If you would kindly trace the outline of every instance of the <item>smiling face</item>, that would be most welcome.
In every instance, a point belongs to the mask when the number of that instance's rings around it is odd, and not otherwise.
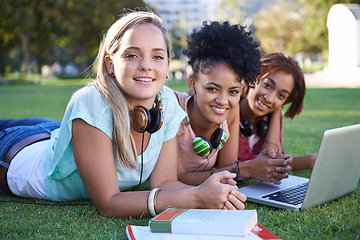
[[[191,114],[193,118],[200,122],[208,124],[220,124],[227,119],[231,111],[239,102],[242,91],[241,90],[241,84],[238,76],[234,70],[230,69],[227,64],[218,64],[213,67],[209,73],[205,74],[199,72],[197,80],[190,77],[188,86],[194,88],[196,93],[194,94]]]
[[[108,72],[114,72],[118,84],[125,93],[129,102],[134,106],[141,105],[150,108],[154,100],[154,98],[164,85],[169,66],[169,61],[166,42],[163,34],[157,26],[148,23],[144,23],[126,31],[123,36],[118,51],[112,56],[107,58],[107,64]]]
[[[268,114],[283,106],[285,103],[294,87],[294,80],[292,75],[281,71],[270,73],[267,77],[260,80],[259,84],[254,88],[249,89],[247,97],[249,107],[252,111],[254,115],[259,116],[263,116]]]

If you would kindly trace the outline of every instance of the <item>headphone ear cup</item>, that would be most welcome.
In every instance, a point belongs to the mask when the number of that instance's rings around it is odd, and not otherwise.
[[[267,121],[263,120],[260,120],[256,125],[257,129],[256,127],[256,134],[260,137],[265,137],[268,129],[268,126]]]
[[[202,157],[207,157],[211,152],[213,148],[211,143],[210,142],[210,141],[205,138],[201,136],[197,136],[199,137],[195,137],[193,141],[193,148],[196,154]]]
[[[227,136],[226,135],[225,131],[221,128],[217,128],[214,132],[211,137],[210,142],[211,143],[213,148],[216,149],[221,147],[225,144]]]
[[[149,123],[147,131],[151,134],[157,131],[161,128],[163,122],[163,118],[161,110],[158,108],[151,108],[149,112],[151,117],[151,121]]]
[[[252,135],[254,131],[254,129],[253,125],[250,121],[246,120],[244,120],[240,122],[240,132],[246,137],[248,137]]]
[[[151,117],[149,112],[145,107],[141,106],[138,106],[131,110],[130,113],[132,124],[131,124],[133,129],[138,132],[141,133],[145,132],[147,130],[149,121],[151,120]]]

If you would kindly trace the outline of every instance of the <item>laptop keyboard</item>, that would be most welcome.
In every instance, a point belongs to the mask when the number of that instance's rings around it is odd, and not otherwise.
[[[294,205],[298,205],[298,204],[302,203],[305,195],[308,183],[307,182],[287,189],[282,190],[263,196],[262,198],[278,201]]]

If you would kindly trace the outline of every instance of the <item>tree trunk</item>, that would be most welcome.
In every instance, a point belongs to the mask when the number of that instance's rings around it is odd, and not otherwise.
[[[20,72],[25,73],[28,71],[31,60],[31,56],[29,46],[30,37],[30,33],[28,32],[21,32],[20,36],[21,42],[21,48],[23,56],[22,61],[21,68]]]
[[[86,70],[87,66],[86,48],[87,47],[83,45],[85,44],[79,44],[78,49],[79,49],[78,53],[79,51],[80,58],[80,62],[78,66],[78,73],[81,74]]]
[[[5,64],[6,66],[5,61],[4,53],[0,53],[0,75],[4,75],[5,73]],[[4,49],[1,50],[4,51]]]

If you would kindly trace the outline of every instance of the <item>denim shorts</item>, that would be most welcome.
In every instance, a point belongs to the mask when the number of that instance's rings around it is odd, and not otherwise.
[[[8,169],[9,165],[3,161],[4,157],[11,147],[13,147],[17,143],[23,139],[30,136],[38,134],[47,132],[48,133],[60,127],[61,122],[46,118],[25,118],[27,119],[12,120],[0,119],[0,165]],[[4,193],[0,188],[0,193],[4,195]]]

